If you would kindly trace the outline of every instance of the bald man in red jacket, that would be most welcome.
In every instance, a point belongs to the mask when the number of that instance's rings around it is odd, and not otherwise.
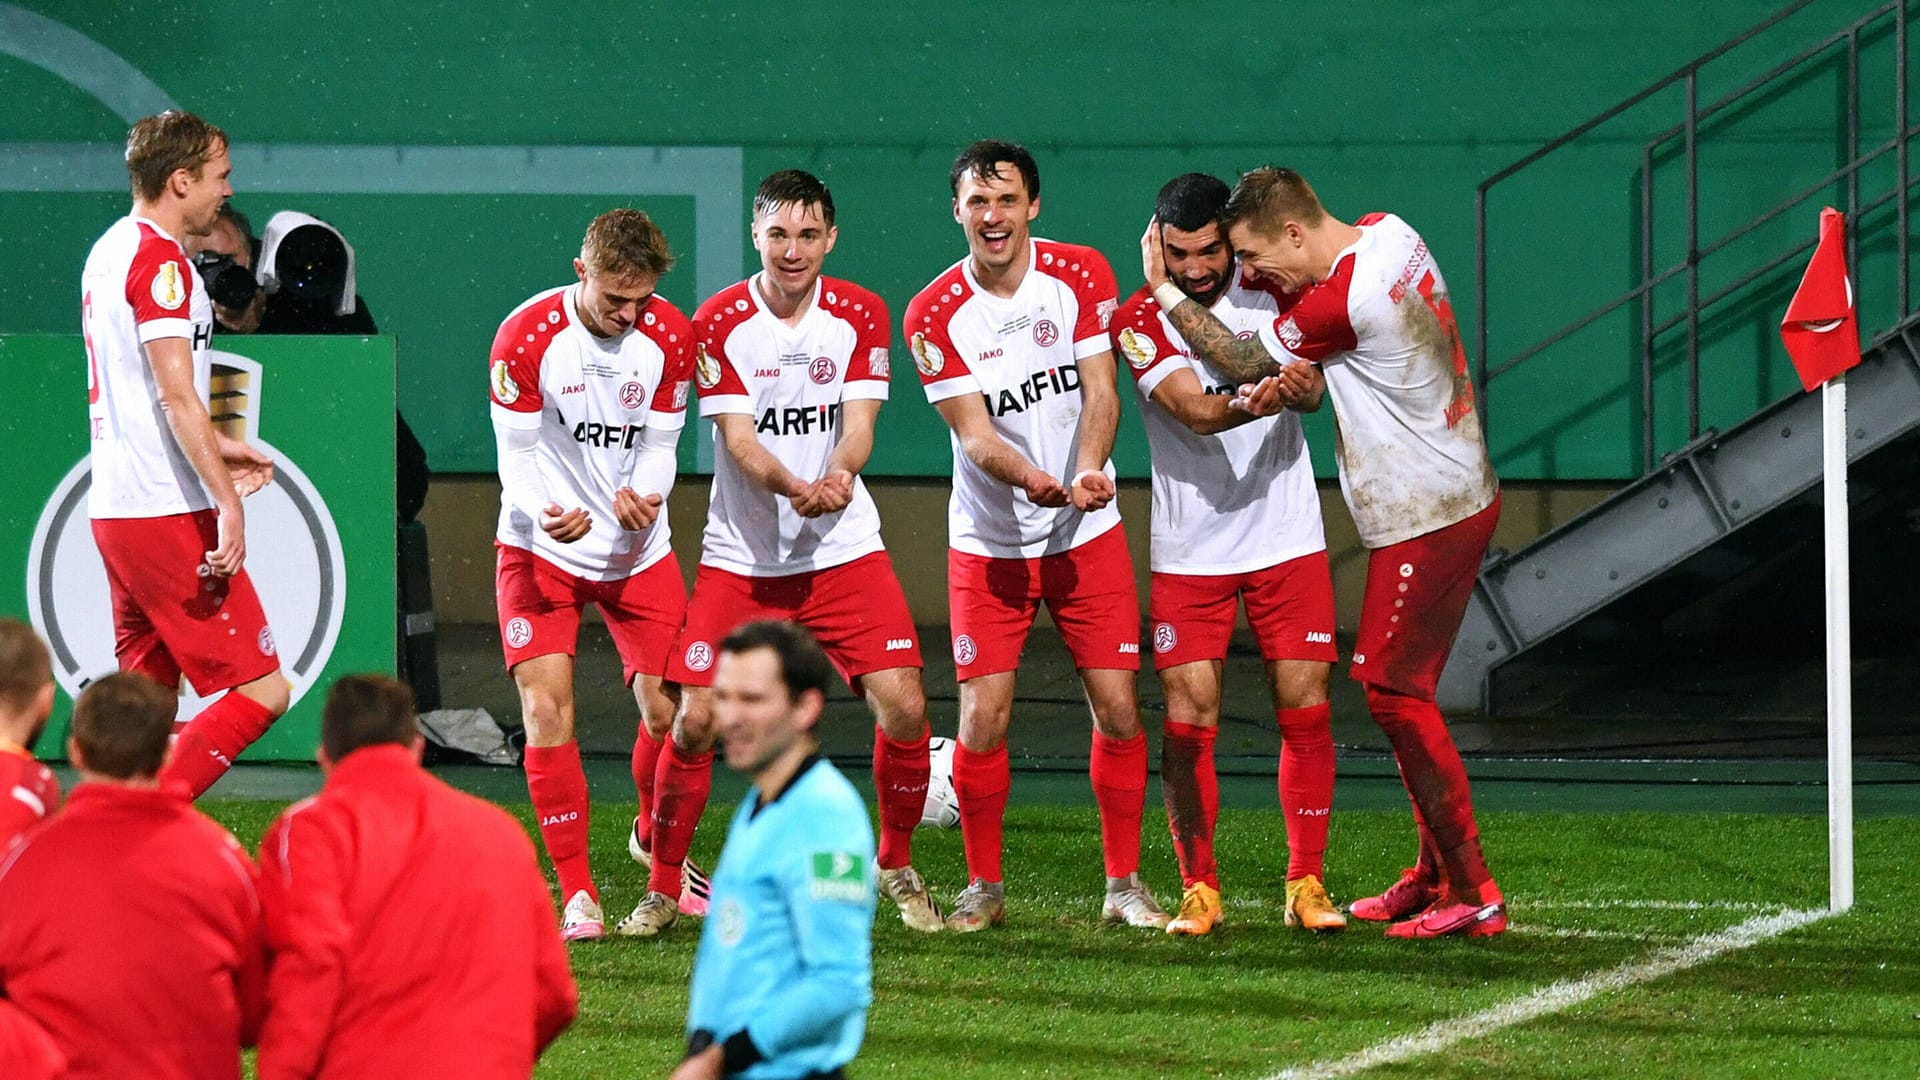
[[[539,1054],[570,1024],[577,1012],[577,995],[547,887],[531,842],[521,825],[496,806],[450,788],[420,768],[421,743],[409,688],[383,676],[345,676],[332,688],[323,711],[319,761],[328,778],[321,793],[289,808],[262,839],[262,894],[270,963],[268,1007],[257,1063],[260,1080],[457,1076],[467,1080],[529,1077]]]
[[[116,673],[91,684],[75,704],[68,752],[82,778],[59,815],[30,830],[0,863],[0,1056],[0,1077],[75,1080],[239,1080],[241,1045],[251,1045],[262,1012],[264,977],[255,868],[231,834],[158,785],[178,703],[176,692],[135,673]]]

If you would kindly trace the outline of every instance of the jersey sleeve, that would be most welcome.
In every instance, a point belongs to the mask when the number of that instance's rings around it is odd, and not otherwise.
[[[1282,361],[1300,359],[1321,362],[1356,348],[1357,340],[1348,305],[1354,260],[1350,254],[1337,263],[1332,276],[1295,294],[1282,297],[1280,309],[1272,321],[1261,325],[1260,338],[1271,354]]]
[[[1137,296],[1123,306],[1112,322],[1110,332],[1115,353],[1137,384],[1141,395],[1150,397],[1161,381],[1176,370],[1190,367],[1190,355],[1181,341],[1168,330],[1158,304],[1149,296]]]
[[[860,310],[847,312],[847,316],[857,332],[843,386],[843,400],[887,400],[890,387],[890,315],[882,299],[870,293],[860,296],[856,302]]]
[[[1074,335],[1074,356],[1077,361],[1111,348],[1108,332],[1117,308],[1117,285],[1114,273],[1105,257],[1092,248],[1082,250],[1079,274],[1072,280],[1079,308]]]
[[[525,321],[516,315],[504,322],[497,333],[490,351],[490,397],[495,417],[517,427],[536,427],[545,402],[540,384],[545,341],[550,339],[525,328]]]
[[[664,359],[661,379],[650,401],[644,427],[663,431],[684,428],[693,378],[695,341],[692,324],[677,309],[657,301],[656,324],[652,337],[662,351]]]
[[[947,322],[957,298],[931,289],[922,293],[909,305],[903,329],[926,395],[930,404],[971,393],[980,394],[980,385],[951,341]]]
[[[739,323],[723,315],[719,317],[699,320],[694,349],[694,370],[702,417],[731,414],[752,414],[752,396],[728,349],[728,342]]]
[[[179,246],[157,235],[144,233],[129,268],[124,297],[132,308],[138,339],[143,343],[164,338],[191,338],[193,333],[190,313],[193,277],[188,268],[184,253]]]

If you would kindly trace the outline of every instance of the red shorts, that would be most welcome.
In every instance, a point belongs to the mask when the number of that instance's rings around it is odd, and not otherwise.
[[[1201,575],[1154,573],[1151,580],[1150,609],[1156,671],[1195,661],[1225,660],[1235,620],[1237,600],[1243,596],[1249,621],[1264,660],[1337,661],[1338,655],[1334,639],[1336,615],[1328,558],[1323,550],[1262,569],[1241,574]]]
[[[630,684],[637,674],[657,676],[665,671],[667,654],[686,612],[686,589],[675,558],[669,554],[637,574],[613,581],[591,581],[571,574],[526,549],[497,543],[496,603],[507,669],[534,657],[556,654],[574,656],[581,611],[589,602],[600,608],[623,666],[623,682]]]
[[[1498,494],[1490,505],[1473,516],[1438,530],[1370,552],[1365,590],[1350,671],[1352,679],[1427,700],[1434,699],[1438,680],[1453,646],[1501,508]]]
[[[686,623],[671,656],[666,678],[685,686],[711,687],[720,643],[734,629],[747,622],[764,619],[784,619],[803,625],[814,635],[840,674],[857,690],[860,675],[895,668],[924,666],[913,621],[887,553],[880,550],[835,567],[775,577],[747,576],[705,565],[698,567]]]
[[[230,578],[200,576],[206,553],[218,545],[216,511],[207,510],[153,518],[92,520],[92,528],[107,574],[115,627],[115,654],[122,671],[138,671],[169,687],[178,687],[183,673],[201,697],[254,681],[280,669],[274,641],[257,594],[245,569]]]
[[[949,601],[956,675],[961,680],[1015,670],[1040,602],[1044,601],[1078,668],[1137,671],[1140,663],[1139,605],[1132,564],[1123,529],[1117,525],[1096,538],[1064,552],[1032,558],[994,558],[949,549]]]

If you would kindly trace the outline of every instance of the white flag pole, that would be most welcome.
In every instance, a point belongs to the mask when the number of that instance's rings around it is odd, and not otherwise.
[[[1844,371],[1822,385],[1824,545],[1825,555],[1827,722],[1828,754],[1828,810],[1830,865],[1830,908],[1835,914],[1850,910],[1854,900],[1849,535],[1847,491],[1846,377]]]

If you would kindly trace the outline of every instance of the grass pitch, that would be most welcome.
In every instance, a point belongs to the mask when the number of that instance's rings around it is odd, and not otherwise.
[[[1826,903],[1824,819],[1773,815],[1482,813],[1487,855],[1509,900],[1512,929],[1492,941],[1396,942],[1357,922],[1344,934],[1317,938],[1283,928],[1284,825],[1277,810],[1222,810],[1218,834],[1228,925],[1202,939],[1099,926],[1100,856],[1093,808],[1018,805],[1008,812],[1008,919],[1000,930],[967,936],[912,934],[883,901],[875,934],[875,1003],[854,1077],[1103,1078],[1363,1075],[1389,1077],[1803,1076],[1920,1077],[1920,951],[1904,917],[1919,907],[1920,820],[1866,819],[1857,828],[1857,908],[1690,964],[1715,934]],[[678,1059],[698,920],[685,920],[661,941],[608,940],[571,950],[582,995],[582,1018],[541,1060],[541,1078],[664,1076]],[[1405,811],[1335,811],[1328,862],[1328,888],[1340,902],[1388,885],[1412,853],[1412,825]],[[595,805],[594,862],[610,920],[622,916],[644,889],[644,877],[624,852],[631,805]],[[917,833],[915,861],[945,901],[965,882],[958,831]],[[1170,845],[1151,805],[1143,875],[1170,909],[1179,897]],[[252,845],[280,805],[227,801],[208,809]],[[716,799],[696,841],[695,858],[710,867],[732,806]],[[1422,1032],[1460,1040],[1421,1055],[1394,1049]],[[1500,1027],[1528,1002],[1532,1018]],[[526,805],[508,806],[531,825]]]

